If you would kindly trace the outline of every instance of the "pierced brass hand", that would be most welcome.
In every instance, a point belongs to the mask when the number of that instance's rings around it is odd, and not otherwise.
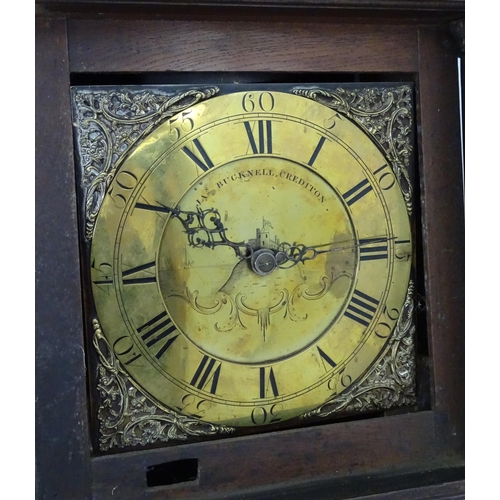
[[[301,244],[296,244],[282,243],[279,250],[276,255],[277,262],[277,267],[284,269],[290,268],[301,262],[303,263],[309,260],[313,260],[319,255],[334,252],[362,247],[379,243],[386,243],[390,240],[396,239],[395,237],[377,236],[375,237],[360,239],[358,243],[352,243],[352,240],[345,241],[345,245],[341,242],[331,242],[323,244],[308,246]]]
[[[169,214],[180,221],[183,226],[188,239],[189,245],[195,248],[209,248],[213,249],[218,246],[228,246],[234,250],[237,257],[244,259],[250,258],[254,250],[248,243],[242,242],[233,242],[226,237],[226,229],[223,225],[219,211],[214,208],[202,209],[198,206],[196,211],[188,211],[182,210],[178,207],[170,207],[157,201],[158,205],[151,205],[140,203],[135,204],[137,208],[146,209]]]
[[[176,207],[169,207],[158,202],[156,206],[138,203],[136,207],[170,214],[179,220],[183,226],[188,238],[189,245],[195,248],[209,248],[213,249],[218,246],[227,246],[233,249],[237,257],[241,259],[250,259],[250,265],[253,271],[260,275],[270,274],[275,268],[288,269],[300,263],[315,259],[318,255],[381,243],[385,243],[396,238],[392,237],[382,236],[360,239],[358,243],[354,243],[350,240],[343,242],[332,242],[308,246],[296,243],[290,244],[285,242],[280,244],[278,251],[267,248],[255,248],[245,242],[232,242],[226,235],[226,230],[218,210],[214,208],[202,209],[198,206],[196,211],[186,211]]]

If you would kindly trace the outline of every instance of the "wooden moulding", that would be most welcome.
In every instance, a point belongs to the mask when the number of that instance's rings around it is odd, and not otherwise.
[[[432,412],[422,412],[379,419],[374,419],[230,439],[127,454],[95,458],[92,465],[95,490],[99,497],[107,498],[113,489],[116,496],[130,498],[160,498],[168,492],[178,498],[201,498],[215,491],[224,494],[258,485],[262,488],[271,486],[275,483],[299,482],[328,477],[332,478],[355,474],[373,474],[378,471],[392,469],[392,471],[424,467],[435,452],[434,433],[434,422]],[[155,464],[193,457],[198,458],[200,474],[197,481],[165,487],[146,488],[146,468]]]
[[[42,499],[59,493],[64,498],[90,498],[90,464],[88,430],[87,396],[83,330],[75,190],[75,175],[69,89],[69,75],[67,51],[66,24],[64,20],[42,20],[37,22],[36,39],[36,168],[35,172],[36,192],[36,312],[36,453],[37,493]]]
[[[465,329],[465,248],[464,199],[460,150],[460,127],[457,63],[457,56],[454,46],[444,36],[445,28],[422,27],[419,32],[419,55],[421,146],[420,171],[423,202],[422,217],[428,329],[433,388],[433,408],[435,415],[439,448],[442,453],[464,453],[465,363],[464,333]]]
[[[311,23],[247,22],[243,20],[228,22],[218,20],[210,23],[199,21],[103,21],[70,20],[69,26],[70,68],[71,72],[106,72],[183,71],[211,72],[226,71],[321,72],[415,72],[418,68],[416,31],[405,26],[387,26],[382,31],[378,25],[358,25],[354,30],[352,25],[336,25]]]
[[[317,480],[332,481],[359,474],[366,494],[370,493],[371,475],[384,472],[396,477],[404,471],[422,471],[463,464],[464,430],[464,262],[463,195],[460,157],[456,55],[445,25],[399,24],[392,20],[352,24],[332,15],[317,23],[303,11],[299,11],[288,24],[273,18],[265,22],[216,19],[190,21],[188,13],[177,20],[94,20],[81,18],[37,20],[36,198],[37,346],[37,495],[41,498],[204,498],[233,494],[258,485],[262,492],[277,485],[291,485]],[[431,410],[243,437],[98,457],[92,455],[89,435],[77,224],[69,85],[71,73],[222,72],[263,71],[290,72],[406,73],[415,77],[416,89],[420,180],[423,198],[422,215],[427,312],[433,397]],[[146,488],[146,467],[183,458],[199,458],[199,479],[170,487]],[[461,482],[447,490],[461,492]],[[57,469],[52,465],[54,456],[59,457]],[[452,11],[457,2],[446,2]]]
[[[138,8],[143,11],[149,8],[157,12],[164,8],[183,8],[188,7],[199,10],[204,8],[217,9],[249,8],[284,11],[304,10],[337,11],[344,13],[350,11],[389,11],[393,16],[402,11],[418,12],[463,11],[465,4],[464,0],[129,0],[125,2],[121,0],[35,0],[35,4],[54,12],[61,11],[69,12],[73,11],[88,12],[92,11],[121,13],[134,10]]]

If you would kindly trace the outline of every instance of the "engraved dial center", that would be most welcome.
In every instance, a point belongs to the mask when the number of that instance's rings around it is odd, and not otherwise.
[[[237,255],[231,246],[221,245],[213,248],[190,245],[185,231],[179,220],[172,218],[166,224],[161,240],[158,264],[160,288],[166,309],[178,329],[207,355],[236,363],[255,364],[284,359],[302,351],[323,335],[337,318],[350,296],[356,271],[356,249],[348,248],[342,251],[322,254],[303,262],[289,260],[287,250],[299,244],[312,246],[331,241],[333,246],[355,239],[351,220],[337,192],[321,177],[309,169],[293,161],[269,156],[254,157],[240,159],[210,170],[190,187],[178,203],[179,210],[187,211],[216,209],[228,240],[232,242],[243,242],[251,251],[243,257]]]

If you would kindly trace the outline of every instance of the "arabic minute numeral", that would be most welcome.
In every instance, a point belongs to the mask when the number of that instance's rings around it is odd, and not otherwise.
[[[116,208],[121,209],[125,208],[127,202],[132,192],[138,183],[138,179],[135,174],[124,170],[125,171],[119,171],[116,177],[112,188],[108,191],[108,195],[112,200]]]
[[[98,278],[92,281],[94,285],[98,286],[102,290],[101,285],[113,285],[113,273],[111,263],[103,262],[96,267],[95,262],[92,262],[91,269],[98,273]]]
[[[249,92],[244,94],[242,101],[242,108],[247,112],[260,111],[269,112],[273,110],[275,102],[274,97],[270,92],[262,92],[257,95],[253,93]]]
[[[281,419],[280,415],[283,409],[283,405],[279,403],[271,405],[266,411],[266,407],[257,407],[252,410],[251,415],[251,419],[254,425],[262,425],[268,423],[274,423],[280,421]]]
[[[372,173],[376,176],[378,182],[382,190],[388,190],[394,186],[396,182],[395,177],[391,169],[388,165],[389,164],[385,164]],[[377,177],[378,173],[380,175]]]
[[[176,407],[178,411],[184,414],[188,414],[192,417],[197,418],[202,418],[205,412],[210,409],[212,405],[210,401],[203,399],[197,398],[196,396],[189,394],[186,395],[181,398],[181,405]]]
[[[193,110],[186,110],[176,117],[168,121],[169,126],[170,130],[170,135],[174,141],[179,139],[183,133],[189,133],[194,127],[194,123],[193,119],[188,116]]]
[[[118,357],[120,358],[120,362],[125,365],[135,365],[137,360],[142,357],[142,354],[135,349],[135,345],[128,335],[124,335],[115,340],[113,344],[113,350]],[[142,362],[138,364],[142,367]]]

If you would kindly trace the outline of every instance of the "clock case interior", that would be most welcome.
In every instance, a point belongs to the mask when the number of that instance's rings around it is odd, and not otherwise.
[[[173,73],[169,84],[156,84],[154,75],[148,75],[148,82],[126,75],[83,75],[73,83],[72,92],[77,193],[79,213],[81,266],[83,289],[87,372],[88,380],[89,417],[94,454],[98,455],[143,449],[182,445],[186,443],[229,438],[250,434],[273,432],[292,428],[322,425],[330,423],[371,418],[382,418],[387,415],[428,410],[430,406],[428,351],[426,328],[425,294],[422,261],[422,236],[418,222],[420,218],[418,172],[416,158],[418,148],[415,131],[415,88],[410,75],[396,75],[393,81],[377,81],[378,75],[322,75],[328,81],[318,81],[317,75],[294,75],[293,84],[277,80],[286,79],[283,75],[263,74],[219,74],[215,75],[185,74],[180,78]],[[284,422],[251,428],[240,428],[229,435],[221,434],[190,436],[172,433],[172,437],[165,438],[165,433],[125,443],[119,437],[130,418],[126,418],[114,427],[113,423],[118,421],[116,415],[124,410],[123,394],[116,393],[117,383],[108,385],[113,376],[113,369],[107,366],[109,355],[107,347],[100,341],[96,340],[96,331],[92,321],[96,316],[91,290],[91,243],[85,234],[88,217],[86,206],[89,179],[85,177],[83,166],[85,162],[84,155],[90,150],[85,148],[84,141],[99,134],[99,128],[114,125],[110,123],[101,123],[86,136],[79,121],[82,116],[75,101],[77,95],[91,96],[115,93],[131,95],[149,91],[154,95],[170,95],[184,92],[190,89],[219,88],[217,95],[256,90],[288,92],[297,87],[322,89],[332,92],[342,89],[357,95],[371,88],[378,95],[386,89],[401,88],[408,85],[411,90],[411,126],[406,137],[411,148],[407,169],[413,192],[411,223],[413,238],[413,264],[412,279],[415,283],[413,319],[415,327],[414,346],[414,369],[415,397],[414,404],[393,405],[389,408],[374,408],[368,405],[360,411],[354,408],[308,419],[295,418]],[[137,415],[142,418],[148,413],[159,416],[163,415],[164,409],[145,394],[129,380],[122,380],[131,396],[127,404],[136,404]],[[124,159],[138,142],[127,138]],[[169,115],[164,115],[156,126],[168,119]],[[114,162],[120,156],[114,154]],[[382,152],[386,155],[386,151],[379,145]],[[134,113],[128,109],[129,117]],[[375,107],[381,104],[375,101]]]

